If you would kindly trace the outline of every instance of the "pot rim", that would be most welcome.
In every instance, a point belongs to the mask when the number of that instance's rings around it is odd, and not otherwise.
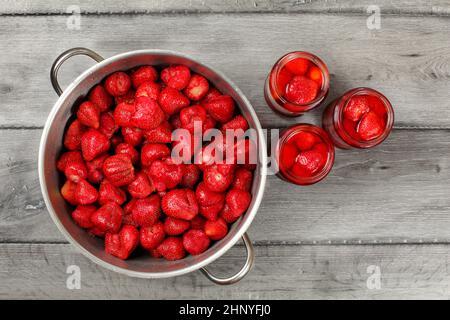
[[[71,244],[75,246],[83,255],[99,265],[112,271],[134,277],[143,278],[165,278],[177,276],[189,273],[200,269],[213,262],[227,252],[244,234],[251,224],[259,208],[264,193],[267,176],[267,166],[266,143],[261,125],[254,109],[250,102],[238,87],[226,76],[220,71],[206,64],[199,62],[194,58],[188,55],[171,50],[153,49],[141,49],[118,54],[105,59],[100,62],[95,64],[86,70],[81,74],[65,89],[52,108],[45,123],[40,142],[39,150],[38,169],[41,191],[47,208],[53,221],[59,230]],[[247,217],[243,224],[238,228],[233,236],[224,246],[208,257],[186,267],[177,270],[164,272],[144,272],[132,270],[116,266],[99,258],[87,250],[73,238],[60,221],[51,203],[46,184],[44,172],[44,164],[45,146],[47,142],[49,130],[57,113],[70,93],[91,74],[97,70],[115,61],[141,54],[156,54],[171,55],[187,59],[205,67],[213,71],[223,80],[228,83],[233,90],[239,95],[246,106],[255,124],[255,128],[258,133],[258,156],[259,162],[257,171],[261,176],[258,191],[253,196],[255,200],[251,211],[246,213]]]

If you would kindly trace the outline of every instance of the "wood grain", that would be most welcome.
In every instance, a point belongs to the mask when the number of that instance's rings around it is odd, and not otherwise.
[[[121,52],[145,48],[159,48],[177,50],[192,55],[226,73],[242,89],[256,109],[264,127],[282,127],[300,120],[286,119],[274,114],[267,106],[262,95],[263,83],[271,65],[284,53],[301,49],[316,53],[327,62],[331,73],[332,89],[329,96],[329,100],[355,86],[368,86],[380,90],[390,99],[396,111],[396,123],[397,127],[449,128],[450,102],[447,95],[450,82],[450,46],[448,40],[449,27],[448,19],[425,16],[383,16],[381,30],[367,30],[365,15],[267,14],[245,14],[172,15],[99,15],[82,17],[80,30],[68,30],[66,24],[67,16],[37,16],[30,18],[19,16],[4,16],[0,20],[0,67],[2,74],[0,81],[0,128],[42,127],[49,112],[57,97],[51,88],[48,75],[50,66],[57,55],[68,48],[79,46],[89,47],[108,57]],[[93,63],[86,58],[75,58],[62,67],[61,76],[63,87]],[[303,117],[301,121],[317,123],[322,112],[321,108]]]
[[[274,176],[270,176],[261,207],[249,231],[253,241],[261,243],[356,243],[450,242],[448,231],[450,227],[450,200],[448,196],[450,189],[450,143],[447,130],[395,130],[387,141],[375,149],[364,151],[338,151],[334,168],[331,173],[324,181],[309,187],[300,187],[282,181]],[[61,242],[65,241],[51,221],[44,204],[39,187],[36,162],[40,130],[3,130],[0,136],[0,177],[3,182],[0,186],[0,240],[4,242]]]
[[[34,299],[76,299],[233,299],[414,299],[448,299],[450,295],[450,277],[448,271],[450,261],[447,245],[323,246],[256,246],[256,267],[240,282],[231,286],[217,286],[208,281],[199,271],[175,278],[152,280],[137,279],[114,273],[96,265],[74,251],[73,246],[62,244],[0,244],[0,298],[17,299],[21,298]],[[212,264],[209,269],[219,275],[229,275],[236,271],[236,267],[242,264],[244,250],[241,246],[233,248],[223,257]],[[69,265],[77,265],[81,272],[81,288],[77,290],[68,290],[66,284],[68,275],[66,271]],[[369,289],[366,282],[373,272],[369,266],[378,267],[381,273],[381,289]]]

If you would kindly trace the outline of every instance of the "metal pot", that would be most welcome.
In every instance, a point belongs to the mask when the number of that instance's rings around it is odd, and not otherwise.
[[[73,48],[61,54],[55,61],[51,69],[51,80],[56,93],[60,96],[50,113],[44,128],[41,140],[39,154],[39,174],[42,193],[52,219],[64,236],[87,257],[96,263],[108,269],[134,277],[149,278],[161,278],[177,276],[200,269],[208,279],[218,284],[229,284],[237,282],[248,273],[254,263],[254,251],[250,240],[246,232],[258,210],[263,195],[266,178],[266,165],[267,159],[265,142],[261,126],[254,110],[250,103],[240,90],[226,77],[222,73],[183,54],[164,50],[143,50],[128,52],[104,59],[96,53],[86,48]],[[233,97],[251,127],[258,131],[258,162],[252,189],[253,198],[247,213],[234,224],[225,238],[217,242],[203,254],[196,256],[189,256],[182,260],[176,261],[169,261],[151,258],[147,255],[138,256],[126,261],[121,260],[105,253],[102,240],[90,236],[73,222],[70,215],[70,208],[60,195],[60,177],[55,167],[56,160],[62,148],[62,139],[67,121],[72,114],[72,108],[79,100],[84,98],[92,87],[103,80],[107,75],[120,70],[126,70],[141,65],[156,65],[185,64],[195,72],[203,75],[211,81],[220,91]],[[219,278],[211,274],[205,267],[221,256],[237,242],[242,236],[247,252],[246,262],[239,272],[228,278]],[[60,66],[69,58],[76,55],[87,55],[98,62],[75,79],[63,92],[58,83],[57,77]]]

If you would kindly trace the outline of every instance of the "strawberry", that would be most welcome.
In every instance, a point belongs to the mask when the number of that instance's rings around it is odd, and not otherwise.
[[[136,92],[134,90],[130,89],[126,94],[121,96],[115,97],[115,101],[116,105],[117,105],[121,103],[134,104],[135,102],[135,96]]]
[[[132,209],[132,215],[133,221],[142,227],[146,227],[154,225],[158,220],[160,216],[161,210],[161,200],[159,196],[155,194],[143,199],[137,199]]]
[[[124,225],[121,229],[119,233],[107,233],[105,236],[105,251],[110,254],[119,258],[119,259],[126,260],[135,249],[139,243],[139,232],[136,227],[129,225]]]
[[[312,101],[316,98],[320,88],[318,84],[314,81],[304,76],[299,75],[293,77],[286,86],[286,90],[285,95],[288,100],[293,103],[298,104],[306,104]]]
[[[110,142],[108,138],[102,133],[97,130],[93,129],[89,129],[86,133],[84,133],[81,139],[81,146],[83,158],[87,161],[91,161],[98,156],[108,151],[110,147]]]
[[[228,232],[228,227],[226,221],[221,218],[218,219],[214,221],[206,221],[204,227],[204,231],[207,236],[212,240],[219,240],[226,236]]]
[[[97,207],[93,205],[78,205],[71,215],[73,219],[76,223],[80,227],[88,229],[94,227],[93,223],[91,221],[91,217],[93,214],[97,209]]]
[[[153,129],[149,129],[142,132],[146,140],[146,142],[151,143],[169,143],[171,142],[172,132],[172,128],[171,124],[167,121],[163,121],[159,126]]]
[[[111,183],[107,180],[103,180],[101,184],[100,183],[99,194],[98,202],[100,205],[104,205],[109,202],[113,202],[119,205],[122,205],[126,200],[126,195],[124,191],[117,187],[116,187]]]
[[[382,119],[384,119],[387,113],[387,111],[386,107],[381,99],[376,96],[368,96],[368,101],[370,108],[370,110],[374,112],[378,116]]]
[[[328,154],[329,150],[325,143],[317,143],[313,148],[313,150],[319,152],[321,155],[321,160],[322,160],[319,165],[320,168],[323,168],[325,165],[328,159]]]
[[[78,110],[77,113],[77,117],[80,122],[84,125],[91,128],[98,129],[100,125],[100,111],[98,107],[93,103],[89,101],[85,101],[80,105]]]
[[[237,189],[245,191],[250,191],[252,184],[253,180],[253,176],[252,172],[244,168],[237,168],[235,172],[234,179],[231,186],[232,189]]]
[[[293,167],[292,166],[292,170],[296,175],[303,176],[312,176],[322,168],[320,166],[323,162],[323,158],[322,154],[314,150],[311,150],[299,153],[295,159],[295,163]]]
[[[146,129],[153,129],[159,126],[165,119],[165,115],[155,100],[148,97],[140,96],[135,99],[135,106],[136,110],[131,119],[131,124],[137,128]]]
[[[62,196],[69,204],[74,205],[78,204],[78,199],[75,194],[75,191],[77,187],[77,185],[75,182],[68,180],[67,180],[62,187],[60,192]]]
[[[155,189],[152,183],[144,172],[140,172],[135,175],[135,180],[128,185],[128,191],[133,198],[145,198],[151,194]]]
[[[138,225],[133,219],[132,215],[132,211],[136,203],[137,199],[133,198],[127,203],[127,204],[123,206],[124,215],[122,220],[124,225],[125,224],[132,225],[138,227]]]
[[[162,199],[161,206],[162,204],[162,209],[166,215],[172,217],[185,220],[190,220],[195,217],[198,213],[198,206],[195,194],[192,190],[188,189],[176,189],[168,192]]]
[[[116,107],[113,113],[114,118],[116,125],[123,127],[127,127],[131,126],[131,119],[135,112],[136,112],[136,108],[134,104],[130,104],[125,102],[120,102]]]
[[[219,214],[223,208],[224,207],[224,203],[222,202],[223,203],[219,203],[207,206],[199,206],[199,213],[208,220],[214,221],[215,220],[216,220]]]
[[[207,117],[207,113],[205,109],[199,105],[196,105],[192,106],[183,108],[180,112],[180,115],[181,127],[187,130],[192,133],[194,133],[194,122],[198,122],[197,126],[203,131],[203,125],[206,121]]]
[[[237,217],[227,204],[225,204],[221,212],[220,213],[220,218],[221,218],[226,222],[229,224],[233,223],[240,218],[239,217],[238,215]]]
[[[187,86],[184,90],[184,93],[190,100],[197,101],[201,100],[207,93],[209,89],[209,84],[207,79],[200,75],[196,74],[191,77]]]
[[[151,165],[153,161],[168,157],[170,156],[170,150],[165,144],[153,143],[144,144],[141,150],[141,162],[143,166],[149,166]]]
[[[131,81],[133,85],[136,89],[144,83],[147,82],[152,82],[156,81],[158,77],[158,73],[154,67],[152,66],[146,65],[148,66],[141,66],[131,73],[130,78],[131,76]]]
[[[101,114],[100,119],[100,123],[99,128],[98,130],[110,139],[119,128],[116,124],[115,121],[114,117],[112,112],[106,112]]]
[[[80,204],[85,205],[94,203],[98,198],[98,193],[96,189],[90,184],[85,180],[81,179],[76,185],[74,192],[74,196],[78,204]]]
[[[199,213],[203,216],[209,220],[216,220],[219,213],[222,209],[224,205],[225,199],[225,194],[223,193],[214,192],[208,189],[204,182],[201,182],[197,187],[195,195],[199,206]]]
[[[278,72],[278,73],[276,81],[277,88],[279,92],[283,93],[286,91],[286,87],[288,83],[292,78],[294,75],[290,72],[284,67]]]
[[[146,173],[152,180],[157,191],[164,191],[168,189],[173,189],[181,182],[183,174],[182,164],[176,164],[171,158],[167,158],[163,160],[156,160],[152,162]]]
[[[319,67],[315,66],[311,66],[307,74],[308,78],[315,81],[321,88],[323,80],[323,75],[321,70]]]
[[[243,140],[238,140],[233,147],[235,163],[238,164],[256,164],[257,160],[257,149],[256,145],[254,141],[250,139],[245,139]]]
[[[204,252],[209,247],[210,241],[210,240],[203,230],[190,230],[184,234],[183,237],[183,245],[187,252],[188,252],[192,255],[198,255]]]
[[[196,154],[194,158],[195,163],[198,165],[201,170],[205,170],[208,167],[214,164],[220,163],[224,163],[226,159],[226,146],[220,141],[214,141],[201,148]]]
[[[301,151],[305,151],[309,150],[318,142],[320,142],[316,135],[310,132],[304,131],[302,131],[298,133],[293,137],[293,140],[297,148]]]
[[[95,104],[99,109],[101,112],[105,112],[107,110],[111,107],[113,103],[113,99],[112,98],[105,89],[102,85],[96,85],[90,92],[88,96],[88,100]]]
[[[135,148],[129,144],[127,143],[121,143],[115,147],[115,153],[118,154],[124,154],[129,156],[133,164],[135,164],[138,162],[139,158],[139,154]]]
[[[104,178],[102,168],[104,162],[107,157],[108,159],[108,154],[104,154],[100,156],[91,161],[86,162],[87,172],[87,180],[92,183],[96,184],[101,182]]]
[[[157,249],[151,249],[149,250],[148,250],[151,257],[157,259],[162,258],[162,256]]]
[[[351,98],[346,105],[344,109],[344,117],[352,121],[356,122],[360,120],[363,115],[370,111],[369,104],[368,96],[366,95],[358,95]]]
[[[135,146],[139,145],[142,141],[143,137],[143,132],[141,129],[132,127],[122,127],[121,132],[125,142],[129,144],[134,147]]]
[[[226,95],[222,95],[217,97],[216,97],[204,102],[203,106],[208,112],[212,118],[222,123],[225,123],[231,120],[234,114],[235,107],[234,104],[234,100],[230,96]]]
[[[362,140],[368,141],[377,138],[383,134],[384,129],[385,125],[382,119],[379,118],[376,113],[371,111],[364,115],[358,125],[356,130]]]
[[[348,119],[344,118],[343,123],[343,127],[346,133],[356,140],[359,140],[360,138],[357,132],[356,131],[356,123]]]
[[[191,221],[190,219],[191,229],[198,230],[198,229],[203,230],[204,228],[205,222],[206,222],[205,218],[200,215],[196,215]]]
[[[203,98],[200,103],[202,104],[212,99],[213,98],[223,95],[215,88],[210,88],[209,90]]]
[[[134,168],[131,161],[130,156],[122,154],[118,154],[109,157],[104,161],[102,169],[105,176],[114,186],[118,187],[127,185],[134,180]]]
[[[127,93],[131,86],[131,80],[129,76],[124,72],[115,72],[107,77],[105,81],[105,88],[108,93],[113,96],[116,97],[124,95]]]
[[[143,83],[137,88],[135,95],[136,98],[139,97],[143,96],[154,99],[154,100],[158,100],[159,94],[161,90],[161,85],[157,83],[148,81]]]
[[[201,172],[197,165],[193,164],[186,164],[184,165],[183,166],[183,176],[180,185],[186,188],[188,188],[193,189],[200,177]]]
[[[190,228],[190,222],[185,220],[175,218],[168,216],[164,222],[164,230],[167,235],[172,236],[179,235],[183,233]]]
[[[238,115],[226,123],[222,124],[221,130],[224,135],[227,134],[227,130],[233,130],[233,132],[237,138],[243,137],[242,136],[249,127],[247,120],[241,115]]]
[[[146,227],[142,227],[140,230],[140,240],[141,246],[147,250],[153,250],[157,248],[165,238],[165,234],[163,224],[164,223],[158,222],[154,224],[154,225]]]
[[[231,211],[231,212],[234,217],[238,217],[240,216],[246,211],[250,204],[252,197],[250,193],[246,191],[244,191],[237,189],[231,189],[227,194],[225,200],[227,205]]]
[[[215,164],[208,167],[204,170],[204,182],[208,189],[215,192],[223,192],[228,189],[233,181],[234,177],[233,170],[234,170],[234,166],[226,164]]]
[[[177,237],[167,237],[157,248],[158,253],[165,258],[165,259],[170,261],[179,260],[185,257],[186,253],[184,248],[182,239]]]
[[[310,65],[310,61],[308,59],[302,58],[297,58],[288,62],[285,66],[286,70],[295,75],[305,75]]]
[[[78,151],[70,151],[62,153],[58,160],[56,165],[58,170],[64,172],[67,165],[68,164],[74,162],[83,162],[83,160],[80,152]]]
[[[158,102],[164,112],[169,115],[172,115],[178,112],[183,108],[189,105],[190,100],[179,91],[175,89],[170,87],[165,87],[160,93],[158,100]]]
[[[200,147],[201,149],[201,142],[202,138],[189,133],[184,130],[174,130],[172,138],[172,157],[180,162],[189,162],[193,156],[196,151],[197,153]]]
[[[70,125],[67,130],[64,137],[64,146],[68,149],[73,151],[74,150],[79,150],[81,147],[81,139],[83,135],[86,131],[86,127],[83,126],[79,120],[74,120]]]
[[[115,233],[119,232],[122,223],[123,211],[119,205],[114,202],[108,202],[97,210],[91,217],[91,221],[94,225],[97,230],[104,232],[108,232]]]
[[[72,160],[70,161],[66,164],[64,172],[68,180],[70,180],[74,182],[78,182],[82,179],[87,179],[88,174],[86,165],[82,159],[75,159],[77,160]]]
[[[189,84],[190,78],[190,69],[183,65],[174,65],[166,68],[161,71],[161,80],[169,87],[177,90],[181,90],[185,88]]]

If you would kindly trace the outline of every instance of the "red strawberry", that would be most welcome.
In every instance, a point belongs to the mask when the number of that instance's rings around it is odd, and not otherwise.
[[[223,203],[219,203],[208,206],[199,206],[199,213],[208,220],[212,220],[212,221],[216,220],[219,214],[223,208],[224,207],[224,203],[222,202]]]
[[[87,161],[91,161],[98,156],[108,151],[110,147],[110,143],[107,137],[102,133],[97,130],[93,129],[89,129],[86,133],[84,133],[81,139],[81,146],[83,158]]]
[[[158,251],[157,249],[153,249],[149,250],[149,252],[150,256],[156,259],[158,259],[162,257],[162,256]]]
[[[189,99],[177,90],[170,87],[165,87],[161,92],[158,99],[158,102],[164,112],[169,115],[172,115],[178,112],[183,108],[189,105]]]
[[[147,174],[152,180],[157,191],[164,191],[168,189],[173,189],[181,182],[183,174],[182,164],[177,164],[170,158],[162,160],[154,160],[146,172]]]
[[[157,248],[165,238],[163,223],[159,222],[158,222],[153,225],[148,227],[142,227],[140,230],[140,242],[142,247],[148,250],[153,250]]]
[[[381,99],[376,96],[368,96],[368,100],[370,108],[370,110],[377,114],[381,119],[384,119],[387,113],[387,111],[386,107],[382,101]]]
[[[127,93],[131,86],[131,80],[129,76],[124,72],[115,72],[107,77],[105,81],[105,88],[108,93],[113,96],[116,97],[124,95]]]
[[[144,172],[140,172],[135,175],[135,180],[128,185],[128,191],[133,198],[144,198],[150,195],[155,189],[152,183]]]
[[[65,134],[64,139],[64,145],[67,149],[72,150],[79,150],[81,147],[81,139],[83,135],[86,131],[86,127],[83,126],[79,120],[74,120],[68,128]]]
[[[141,150],[141,162],[143,166],[149,166],[151,165],[153,161],[161,159],[170,156],[170,150],[165,144],[153,143],[144,144]]]
[[[323,80],[323,75],[321,69],[316,66],[311,66],[309,70],[307,75],[310,79],[315,81],[321,88]]]
[[[132,198],[127,204],[123,206],[124,215],[122,220],[124,225],[125,224],[132,225],[138,227],[138,225],[133,219],[132,215],[132,211],[134,207],[137,200],[138,199]]]
[[[196,215],[190,222],[191,226],[191,229],[198,230],[198,229],[203,231],[204,227],[206,221],[205,218],[200,215]]]
[[[252,197],[250,193],[249,192],[236,189],[232,189],[227,193],[225,201],[227,205],[231,211],[233,216],[235,217],[239,217],[240,216],[246,211],[250,204]]]
[[[197,201],[200,206],[211,206],[217,204],[223,204],[225,200],[225,195],[224,193],[214,192],[209,189],[208,188],[204,182],[200,182],[197,187],[195,193]]]
[[[383,120],[378,117],[377,114],[371,111],[364,115],[358,125],[356,130],[362,140],[368,141],[377,138],[382,135],[385,126]]]
[[[314,81],[304,76],[296,76],[292,78],[289,82],[286,87],[286,91],[285,95],[288,100],[293,103],[300,104],[306,104],[312,101],[316,98],[320,88],[318,84]]]
[[[179,260],[185,257],[186,253],[184,248],[182,239],[177,237],[167,237],[157,248],[158,253],[160,254],[166,259],[170,261]]]
[[[365,95],[359,95],[352,97],[348,102],[344,109],[344,117],[352,121],[356,122],[360,120],[363,115],[370,111],[368,97]]]
[[[307,176],[311,176],[317,172],[322,168],[320,166],[323,162],[323,158],[322,154],[314,150],[310,150],[303,152],[299,153],[295,159],[295,163],[292,169],[294,174],[302,176],[306,175]]]
[[[195,185],[199,179],[201,173],[199,168],[194,164],[187,164],[183,165],[183,175],[181,183],[180,183],[182,187],[193,189]]]
[[[279,71],[277,78],[277,88],[279,92],[283,93],[286,91],[286,87],[288,83],[294,75],[290,72],[284,67]]]
[[[254,141],[249,139],[246,139],[242,140],[238,140],[235,144],[233,148],[234,150],[234,155],[235,163],[238,164],[256,164],[257,160],[257,149],[256,145]]]
[[[130,89],[126,94],[121,96],[115,97],[115,101],[116,105],[120,104],[121,103],[134,104],[135,100],[135,96],[136,92],[134,90]]]
[[[184,162],[185,163],[190,161],[196,151],[197,152],[201,147],[202,143],[202,137],[191,134],[185,130],[177,130],[173,132],[172,147],[172,156],[180,162]]]
[[[153,129],[151,129],[143,131],[143,134],[146,140],[146,142],[151,143],[170,143],[171,141],[172,132],[172,128],[169,122],[167,121],[163,121],[159,126]]]
[[[288,62],[285,66],[286,70],[295,75],[303,75],[307,72],[310,65],[310,61],[308,59],[302,58],[297,58]]]
[[[123,127],[121,130],[122,135],[125,141],[126,142],[132,146],[136,146],[140,144],[142,142],[143,136],[143,132],[141,129],[132,127]]]
[[[134,180],[134,168],[131,161],[129,155],[119,154],[108,157],[103,164],[103,172],[106,177],[113,185],[117,187],[127,185]]]
[[[346,133],[356,140],[359,140],[360,138],[357,132],[356,131],[356,123],[348,119],[344,118],[343,123],[343,127]]]
[[[229,224],[233,223],[240,218],[238,217],[240,216],[236,216],[234,213],[226,203],[220,213],[220,217]]]
[[[72,160],[70,161],[66,164],[64,172],[68,180],[70,180],[74,182],[78,182],[82,179],[86,179],[88,175],[87,168],[83,160],[81,159],[75,159],[77,160]]]
[[[160,197],[156,194],[155,194],[143,199],[137,199],[132,209],[132,215],[133,221],[137,223],[140,227],[146,227],[151,226],[157,222],[160,216],[161,210],[161,201]]]
[[[133,164],[136,164],[139,159],[139,154],[137,151],[134,147],[127,143],[121,143],[115,147],[115,153],[118,154],[124,154],[129,156]]]
[[[234,171],[234,166],[226,164],[215,164],[208,167],[204,170],[204,182],[208,189],[215,192],[223,192],[228,189],[232,182],[234,178],[233,169]]]
[[[190,222],[185,220],[175,218],[168,216],[170,217],[167,217],[164,223],[164,230],[167,235],[172,236],[179,235],[183,233],[187,230],[188,230],[190,226]]]
[[[156,101],[148,97],[140,96],[135,99],[135,106],[136,110],[131,119],[131,124],[137,128],[146,129],[153,129],[157,127],[165,120],[165,116],[163,112]]]
[[[104,154],[100,156],[91,161],[86,162],[87,172],[88,173],[87,178],[89,182],[94,183],[100,183],[103,179],[104,178],[102,168],[103,164],[105,160],[108,156],[108,154]]]
[[[126,195],[124,191],[117,187],[116,187],[111,183],[107,180],[103,180],[101,184],[100,184],[98,201],[100,205],[104,205],[108,203],[109,202],[113,202],[119,205],[122,205],[126,200]]]
[[[60,171],[64,172],[66,167],[68,163],[75,162],[83,162],[83,160],[80,152],[78,151],[69,151],[61,154],[61,155],[57,161],[57,169]]]
[[[247,120],[241,115],[238,115],[226,123],[222,124],[221,130],[223,134],[227,134],[227,130],[233,130],[233,132],[238,138],[242,136],[249,127]],[[242,130],[242,132],[238,132],[236,133],[237,130]]]
[[[107,110],[112,106],[113,100],[111,96],[106,91],[103,86],[99,85],[96,85],[91,91],[88,96],[88,99],[98,107],[101,112],[105,112]]]
[[[321,158],[322,160],[319,166],[321,168],[323,168],[325,165],[328,159],[328,154],[329,150],[325,143],[317,143],[313,148],[313,150],[318,152],[320,153],[322,157]]]
[[[158,100],[159,94],[161,90],[161,85],[157,83],[148,81],[143,83],[137,88],[135,95],[135,97],[138,97],[143,96],[151,98],[155,100]]]
[[[155,68],[147,65],[148,66],[141,66],[131,73],[131,80],[134,87],[135,88],[137,88],[146,82],[153,82],[157,80],[158,76],[158,74]]]
[[[109,138],[110,139],[119,128],[116,124],[115,121],[114,117],[112,112],[106,112],[101,114],[100,119],[100,124],[99,131]]]
[[[74,195],[78,204],[80,204],[85,205],[94,203],[98,198],[98,193],[96,189],[90,184],[85,180],[80,180],[76,185],[76,187],[74,191]]]
[[[76,183],[69,180],[67,180],[61,189],[61,194],[64,199],[70,204],[74,205],[78,204],[78,200],[75,194],[75,191],[77,187],[77,185]]]
[[[305,151],[309,150],[318,142],[320,142],[316,135],[310,132],[304,131],[302,131],[298,133],[293,137],[293,140],[295,144],[300,151]]]
[[[208,111],[212,118],[222,123],[225,123],[231,120],[234,114],[235,107],[234,104],[234,100],[230,96],[226,95],[223,95],[216,97],[209,100],[203,104],[204,108]]]
[[[123,212],[122,208],[117,204],[113,202],[108,202],[97,210],[91,217],[91,221],[94,225],[96,229],[100,231],[107,232],[115,233],[119,232],[122,222]]]
[[[207,117],[207,113],[205,109],[199,105],[196,105],[184,108],[180,111],[180,115],[181,127],[191,132],[192,133],[194,133],[194,122],[198,122],[197,126],[203,131],[203,125],[206,121]]]
[[[215,88],[210,88],[209,90],[201,101],[201,105],[202,104],[214,98],[223,95]]]
[[[188,189],[176,189],[168,192],[162,199],[162,209],[166,215],[172,217],[185,220],[190,220],[195,217],[198,213],[198,206],[195,194],[192,190]]]
[[[237,168],[235,172],[234,179],[232,183],[231,188],[246,191],[250,191],[252,184],[253,180],[253,176],[252,172],[244,168]]]
[[[191,100],[198,101],[202,99],[207,93],[209,89],[209,84],[207,79],[200,75],[196,74],[191,77],[189,82],[187,86],[184,90],[185,95]]]
[[[120,102],[116,107],[113,114],[115,122],[118,126],[124,127],[128,127],[131,126],[131,119],[134,114],[136,110],[136,108],[134,104],[130,104],[125,102]]]
[[[78,110],[77,113],[77,117],[80,122],[84,125],[95,129],[98,129],[100,125],[100,111],[98,107],[93,103],[89,101],[85,101],[80,105]]]
[[[206,221],[204,227],[204,231],[207,236],[212,240],[219,240],[226,236],[228,232],[228,227],[226,221],[221,218],[218,219],[214,221]]]
[[[168,87],[173,88],[177,90],[181,90],[185,88],[189,84],[190,76],[190,72],[189,68],[183,65],[174,65],[166,68],[161,71],[161,79]]]
[[[121,229],[119,233],[107,233],[105,236],[105,250],[106,252],[123,260],[127,259],[137,246],[139,243],[139,231],[134,226],[128,225],[124,225]]]
[[[88,229],[94,227],[93,223],[91,221],[91,217],[93,214],[97,209],[94,205],[78,205],[75,210],[71,213],[73,219],[76,223],[80,227]]]
[[[203,230],[190,230],[184,234],[183,237],[183,245],[187,252],[188,252],[192,255],[198,255],[204,252],[209,247],[210,241],[210,240]]]

